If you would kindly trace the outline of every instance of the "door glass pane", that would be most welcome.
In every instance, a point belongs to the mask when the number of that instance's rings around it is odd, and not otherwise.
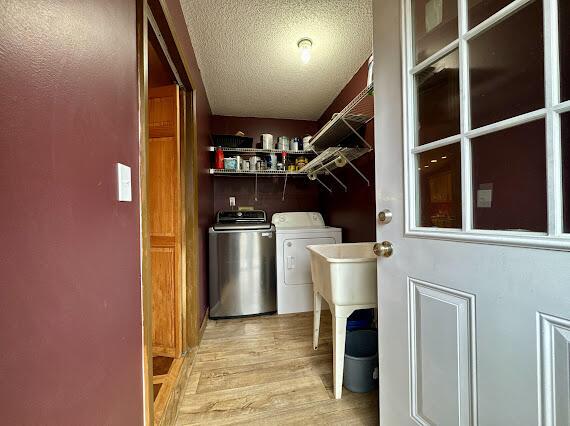
[[[472,128],[477,128],[498,121],[539,109],[544,107],[544,59],[542,2],[535,1],[469,42],[470,56],[471,103]]]
[[[417,165],[419,177],[419,225],[423,227],[462,228],[461,171],[461,152],[459,143],[446,146],[422,153],[417,156]]]
[[[570,100],[570,1],[566,0],[559,0],[559,26],[560,38],[559,42],[560,46],[560,56],[561,78],[561,92],[562,100]]]
[[[508,230],[547,232],[546,153],[545,126],[544,119],[472,139],[473,197],[473,226],[477,229]]]
[[[458,66],[459,58],[458,51],[456,50],[416,75],[418,115],[418,144],[421,145],[458,134],[460,130],[459,81],[459,73]]]
[[[562,167],[563,189],[564,229],[564,233],[570,233],[570,112],[561,115],[562,153]]]
[[[458,38],[458,23],[457,0],[412,0],[412,10],[414,21],[415,58],[417,64],[432,55]]]
[[[474,27],[505,7],[514,0],[468,0],[469,28],[473,28]]]

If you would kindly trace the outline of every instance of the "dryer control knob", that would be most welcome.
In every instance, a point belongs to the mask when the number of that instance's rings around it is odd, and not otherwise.
[[[291,247],[292,245],[291,241],[290,243],[289,241],[287,244],[288,247]]]

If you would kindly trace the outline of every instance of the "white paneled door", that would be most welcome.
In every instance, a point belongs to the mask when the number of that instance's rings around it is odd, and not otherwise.
[[[376,211],[390,210],[392,221],[377,221],[377,239],[392,243],[393,255],[378,258],[380,385],[380,421],[383,426],[415,425],[524,425],[569,426],[570,415],[570,0],[374,0]]]

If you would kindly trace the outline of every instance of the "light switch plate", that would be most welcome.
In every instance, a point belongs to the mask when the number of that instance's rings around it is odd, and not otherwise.
[[[130,167],[120,163],[117,163],[117,184],[118,192],[117,190],[118,197],[118,201],[131,202],[132,200],[131,177],[131,169]]]

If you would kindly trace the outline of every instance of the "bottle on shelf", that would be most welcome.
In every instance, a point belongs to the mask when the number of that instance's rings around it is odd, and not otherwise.
[[[215,157],[215,169],[224,169],[224,154],[222,149],[218,146],[216,150]]]

